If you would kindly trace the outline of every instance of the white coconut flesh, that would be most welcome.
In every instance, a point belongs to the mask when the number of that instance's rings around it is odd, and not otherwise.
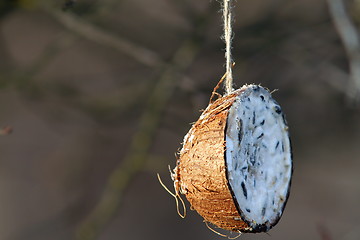
[[[237,207],[243,220],[247,222],[254,231],[266,231],[276,224],[281,216],[288,196],[292,172],[292,162],[291,149],[287,125],[284,116],[278,103],[272,98],[270,93],[262,87],[253,85],[249,85],[236,99],[229,111],[225,140],[226,140],[226,151],[225,155],[226,159],[228,181],[236,202]]]

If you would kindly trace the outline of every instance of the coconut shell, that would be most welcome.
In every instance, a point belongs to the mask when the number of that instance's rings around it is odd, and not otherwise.
[[[279,221],[287,201],[291,179],[292,168],[291,157],[291,149],[288,137],[286,121],[276,102],[264,88],[253,85],[249,85],[235,91],[209,104],[198,120],[191,128],[185,137],[173,177],[176,193],[185,194],[193,209],[197,211],[205,220],[225,230],[245,232],[260,232],[267,231]],[[245,168],[237,170],[237,163],[245,164],[251,160],[247,167],[245,179],[252,179],[255,175],[267,190],[264,194],[264,188],[257,194],[247,190],[243,179],[234,176]],[[235,141],[229,139],[229,149],[227,153],[225,139],[232,136],[232,132],[227,133],[227,124],[234,123],[234,115],[243,106],[245,110],[235,118],[247,116],[245,120],[250,119],[248,125],[237,127],[232,126],[230,131],[239,131],[239,139]],[[249,158],[238,158],[244,155],[233,155],[241,151],[248,151],[253,146],[253,154],[261,152],[255,166],[254,154]],[[263,120],[256,127],[255,114],[263,114],[268,117],[265,125]],[[279,143],[278,139],[271,140],[274,136],[283,137],[285,150],[279,150]],[[270,129],[255,137],[250,134],[255,134],[266,126]],[[235,169],[231,166],[227,166],[226,157],[232,157],[227,162],[235,161]],[[241,207],[238,200],[245,203],[248,214]],[[274,190],[275,183],[268,179],[267,175],[279,182]],[[251,110],[251,97],[255,102],[255,111]],[[247,185],[252,191],[256,191],[254,179],[254,186]],[[246,145],[242,147],[241,143],[246,140]],[[249,139],[243,139],[244,133]],[[266,150],[259,150],[260,146]],[[255,220],[248,216],[255,216]],[[255,211],[250,214],[250,209]],[[282,177],[282,181],[276,180]],[[268,102],[264,101],[266,96]],[[247,202],[248,197],[252,199]]]
[[[242,220],[234,202],[232,194],[229,188],[226,176],[226,168],[224,158],[225,144],[225,129],[229,110],[237,95],[241,92],[237,91],[229,95],[218,99],[207,108],[202,114],[200,118],[192,127],[185,137],[183,147],[180,153],[180,157],[175,172],[178,191],[185,194],[192,207],[208,222],[210,222],[223,229],[234,231],[246,231],[250,230],[247,224]]]

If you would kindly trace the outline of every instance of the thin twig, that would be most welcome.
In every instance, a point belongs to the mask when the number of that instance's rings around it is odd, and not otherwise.
[[[111,47],[121,52],[126,54],[141,63],[147,66],[153,67],[158,66],[163,63],[162,59],[160,58],[158,54],[151,50],[135,44],[131,42],[126,39],[119,36],[115,36],[94,26],[79,19],[73,15],[59,11],[56,11],[51,9],[47,9],[48,14],[49,13],[57,20],[67,28],[73,32],[82,36],[88,39],[103,45]]]
[[[344,2],[341,0],[327,0],[329,7],[330,13],[342,42],[349,59],[350,76],[351,80],[349,85],[347,94],[349,99],[356,103],[360,103],[360,41],[358,33],[355,25],[347,13]]]

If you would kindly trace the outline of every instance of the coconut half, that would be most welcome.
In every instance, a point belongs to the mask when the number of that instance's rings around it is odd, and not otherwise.
[[[292,172],[292,156],[287,124],[283,113],[279,105],[263,87],[255,85],[247,85],[218,99],[207,107],[198,120],[192,127],[184,138],[183,146],[173,176],[177,193],[185,194],[192,207],[208,222],[226,230],[246,232],[265,232],[272,228],[280,220],[289,195]]]

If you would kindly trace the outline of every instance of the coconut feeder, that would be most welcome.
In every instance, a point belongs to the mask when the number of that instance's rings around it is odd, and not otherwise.
[[[259,85],[247,85],[209,104],[200,117],[185,136],[172,177],[174,181],[176,195],[184,194],[191,205],[205,220],[222,229],[239,232],[266,232],[276,225],[283,213],[289,194],[292,172],[292,155],[287,123],[280,106],[271,96],[269,91]]]
[[[282,216],[289,195],[293,168],[291,146],[287,122],[280,106],[272,97],[270,91],[259,85],[246,85],[233,91],[231,69],[233,65],[230,57],[231,29],[231,8],[229,4],[231,0],[224,0],[223,10],[224,18],[224,34],[226,45],[226,74],[214,90],[209,104],[185,136],[175,167],[171,175],[174,184],[176,201],[181,200],[180,194],[184,194],[191,205],[191,209],[195,210],[203,217],[205,222],[226,230],[243,233],[247,232],[251,233],[266,232],[276,225]],[[225,77],[226,77],[225,88],[227,93],[213,101],[214,94]]]

